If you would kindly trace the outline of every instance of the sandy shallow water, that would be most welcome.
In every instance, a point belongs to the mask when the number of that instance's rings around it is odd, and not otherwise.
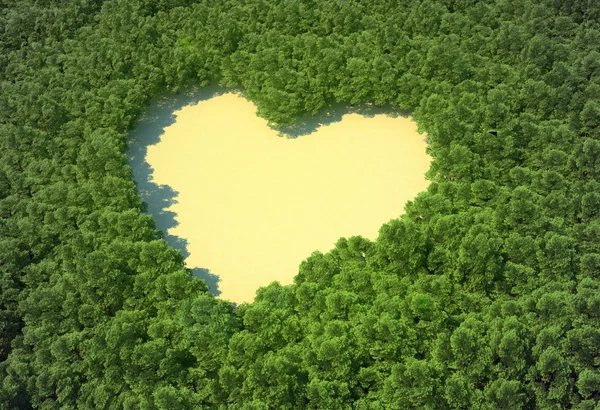
[[[402,214],[405,203],[428,186],[423,174],[429,169],[430,159],[425,153],[424,136],[416,133],[416,125],[410,118],[375,115],[370,118],[354,113],[344,115],[341,121],[319,127],[314,133],[293,139],[281,137],[256,115],[256,106],[235,93],[227,93],[186,106],[174,112],[175,121],[164,129],[159,142],[147,147],[145,160],[151,169],[151,182],[157,186],[167,187],[176,193],[176,199],[166,208],[177,223],[167,229],[169,237],[187,240],[187,267],[200,267],[219,277],[218,287],[219,297],[239,303],[252,301],[257,288],[273,281],[289,284],[297,272],[299,264],[315,250],[329,251],[340,236],[360,235],[375,240],[380,225]]]

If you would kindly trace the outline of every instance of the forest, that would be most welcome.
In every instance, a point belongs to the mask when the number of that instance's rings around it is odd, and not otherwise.
[[[600,2],[587,0],[0,0],[0,409],[237,409],[241,410],[294,409],[600,409]],[[378,239],[340,238],[332,252],[306,254],[292,285],[269,284],[258,291],[254,302],[236,307],[211,295],[204,283],[190,274],[180,253],[167,245],[140,199],[126,159],[126,138],[155,95],[212,83],[240,89],[274,127],[290,126],[300,115],[321,113],[336,102],[390,106],[411,114],[428,138],[432,164],[427,174],[430,185],[380,228]]]

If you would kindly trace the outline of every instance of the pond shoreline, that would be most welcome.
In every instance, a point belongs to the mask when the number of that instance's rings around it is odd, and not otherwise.
[[[359,235],[375,240],[379,226],[401,214],[404,204],[427,186],[424,175],[431,159],[425,154],[425,143],[410,118],[383,107],[346,107],[340,102],[321,115],[300,119],[295,127],[277,130],[267,127],[266,120],[256,117],[256,106],[229,90],[215,86],[174,96],[160,96],[152,105],[131,134],[128,156],[141,197],[169,245],[181,251],[193,275],[206,281],[211,293],[239,303],[252,300],[255,290],[275,280],[288,285],[296,274],[299,263],[315,250],[327,252],[340,237]],[[398,198],[399,185],[411,192]],[[264,244],[253,252],[250,248],[258,242]],[[237,256],[238,267],[232,267]],[[373,220],[371,213],[380,216]]]

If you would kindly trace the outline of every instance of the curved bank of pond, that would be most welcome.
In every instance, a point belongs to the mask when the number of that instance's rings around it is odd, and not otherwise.
[[[297,272],[299,263],[315,250],[328,251],[340,237],[359,235],[375,240],[380,225],[402,214],[405,203],[428,186],[424,176],[430,164],[423,135],[416,133],[416,124],[409,118],[364,110],[364,115],[339,111],[303,124],[303,129],[316,131],[293,138],[283,138],[256,114],[256,106],[237,94],[215,90],[169,98],[164,97],[154,104],[131,135],[129,158],[141,196],[169,243],[182,251],[195,275],[205,280],[214,294],[237,303],[252,301],[256,290],[274,281],[289,285]]]

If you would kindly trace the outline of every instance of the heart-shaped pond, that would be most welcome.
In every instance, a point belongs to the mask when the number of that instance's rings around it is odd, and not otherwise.
[[[380,225],[402,214],[405,203],[428,186],[424,176],[430,164],[423,136],[416,133],[416,125],[410,118],[380,114],[365,116],[355,113],[345,113],[341,119],[319,127],[312,133],[295,138],[282,137],[257,115],[255,105],[234,93],[221,93],[211,98],[194,101],[188,105],[154,107],[154,114],[143,119],[134,134],[131,156],[134,173],[142,197],[169,242],[183,251],[188,267],[196,269],[217,295],[238,303],[252,300],[258,287],[277,281],[283,284],[291,283],[301,261],[316,250],[329,251],[340,237],[358,235],[375,240]]]

